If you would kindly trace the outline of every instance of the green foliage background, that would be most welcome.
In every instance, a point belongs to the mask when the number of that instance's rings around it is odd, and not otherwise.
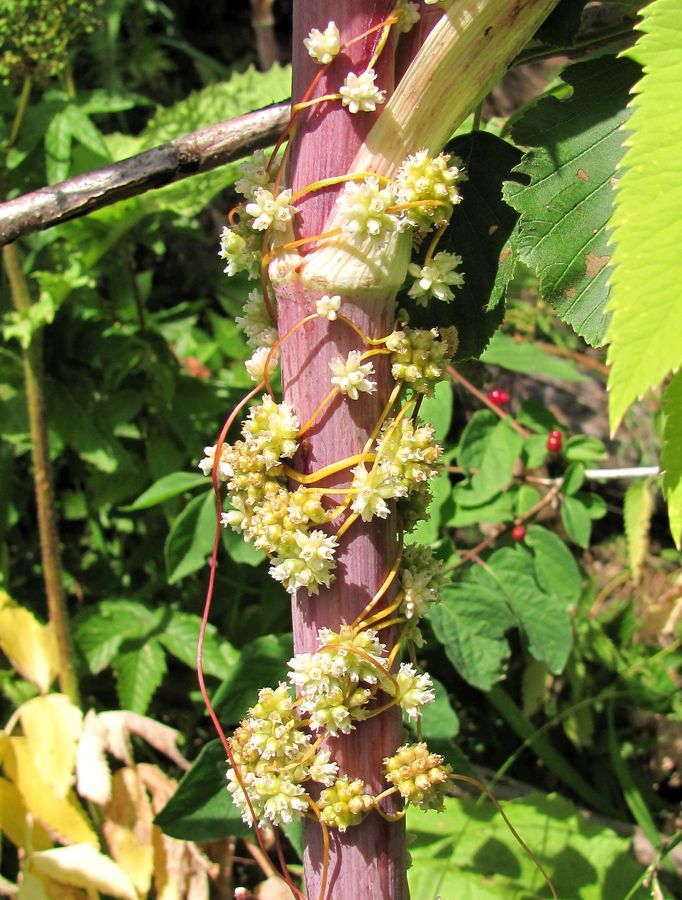
[[[642,597],[671,587],[679,568],[649,482],[614,492],[599,487],[588,472],[600,464],[622,462],[618,447],[576,429],[552,390],[563,384],[566,408],[578,386],[602,384],[584,359],[600,360],[588,347],[611,341],[613,422],[618,424],[632,401],[679,369],[679,156],[679,11],[674,0],[657,0],[645,10],[644,37],[627,60],[600,52],[565,69],[540,98],[481,131],[455,136],[451,148],[468,166],[463,202],[443,245],[464,256],[465,291],[446,311],[408,309],[421,326],[457,324],[463,338],[456,365],[483,391],[500,382],[511,388],[517,428],[448,383],[422,406],[454,470],[437,478],[430,515],[414,538],[433,543],[454,574],[429,618],[419,659],[436,677],[436,704],[424,716],[424,737],[460,771],[511,772],[537,790],[509,804],[510,816],[566,897],[646,897],[628,839],[579,813],[579,806],[646,829],[661,854],[667,848],[658,831],[675,832],[679,790],[656,770],[656,730],[662,721],[681,728],[679,633],[652,640]],[[234,404],[251,385],[242,365],[250,353],[234,322],[248,291],[245,281],[223,277],[216,239],[231,203],[238,165],[229,165],[21,240],[20,248],[34,303],[26,314],[14,311],[6,279],[0,285],[0,586],[44,616],[40,558],[36,535],[22,350],[42,340],[50,440],[64,568],[81,689],[88,705],[148,713],[181,729],[194,765],[157,822],[173,837],[204,841],[246,833],[225,792],[222,752],[206,722],[196,685],[195,648],[215,523],[215,501],[195,466]],[[190,5],[108,0],[90,10],[86,30],[69,26],[67,55],[35,81],[17,139],[8,147],[22,88],[16,80],[0,86],[4,193],[10,197],[137,153],[197,128],[288,97],[290,73],[285,65],[257,72],[245,7],[228,24],[221,4],[206,7],[201,35],[192,29]],[[283,679],[290,650],[288,603],[266,574],[262,556],[225,530],[203,665],[217,711],[226,726],[238,724],[261,686]],[[410,816],[413,896],[543,897],[537,873],[489,807],[458,798],[441,817],[416,812]],[[665,391],[662,464],[674,537],[681,535],[682,388],[678,371]],[[547,54],[574,41],[579,22],[563,3],[532,47]],[[3,721],[32,691],[0,657]],[[657,462],[661,425],[658,410],[644,435],[632,429],[636,464]],[[549,482],[557,489],[542,521],[530,520],[524,542],[511,541],[508,529],[542,500]],[[461,557],[498,528],[499,538],[481,551],[484,565],[459,566]],[[546,434],[557,427],[565,433],[561,459],[547,458]],[[7,57],[1,74],[17,76],[16,62]],[[607,592],[611,578],[630,589]],[[636,729],[635,709],[650,717]]]

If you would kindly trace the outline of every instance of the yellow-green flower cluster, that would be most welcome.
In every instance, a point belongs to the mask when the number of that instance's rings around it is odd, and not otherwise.
[[[267,395],[260,404],[252,408],[242,427],[243,440],[222,446],[217,470],[219,479],[226,483],[232,508],[221,516],[221,524],[231,527],[272,558],[271,575],[291,593],[305,587],[310,594],[317,594],[321,584],[327,586],[331,583],[335,566],[334,556],[337,545],[336,538],[312,527],[328,522],[334,513],[323,510],[318,492],[303,486],[292,492],[288,490],[282,460],[290,458],[296,453],[299,422],[287,403],[277,404]],[[216,447],[207,447],[199,466],[206,475],[213,471]]]
[[[457,330],[452,328],[443,329],[442,339],[437,328],[426,330],[406,327],[389,335],[386,341],[386,348],[391,351],[392,374],[395,380],[404,382],[411,387],[413,391],[430,396],[434,393],[435,385],[447,376],[447,364],[456,351],[458,343]]]
[[[406,802],[416,805],[425,810],[431,809],[442,810],[443,802],[452,768],[445,764],[442,756],[429,752],[427,745],[422,742],[400,747],[395,755],[384,760],[386,780],[397,788]]]
[[[399,169],[395,181],[397,189],[398,204],[419,204],[408,209],[403,213],[405,222],[422,234],[447,222],[452,214],[454,205],[462,200],[456,185],[462,180],[461,161],[452,159],[448,154],[442,153],[435,157],[429,156],[427,150],[421,150],[405,159]]]
[[[323,790],[318,803],[322,819],[328,827],[336,828],[343,833],[348,827],[361,823],[374,804],[373,797],[365,792],[365,783],[360,779],[351,780],[345,775],[336,780],[332,786]]]
[[[232,754],[257,819],[263,824],[283,825],[301,817],[308,809],[310,797],[304,784],[313,781],[330,787],[338,775],[338,767],[330,759],[328,750],[317,751],[313,749],[310,735],[302,729],[294,711],[292,698],[286,685],[281,682],[277,689],[264,688],[259,693],[258,702],[234,733],[230,741]],[[240,808],[244,822],[253,825],[251,811],[235,769],[230,767],[227,773],[228,787],[234,803]]]

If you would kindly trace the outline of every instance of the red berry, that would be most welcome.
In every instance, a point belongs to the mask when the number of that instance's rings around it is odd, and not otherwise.
[[[526,535],[526,527],[522,524],[517,524],[512,530],[511,535],[514,541],[520,542],[524,540]]]
[[[494,405],[500,407],[507,405],[509,403],[510,397],[507,391],[501,388],[493,388],[488,394],[488,400]]]
[[[554,453],[559,453],[562,448],[562,438],[563,440],[562,432],[558,430],[551,430],[546,442],[546,447],[549,452]]]

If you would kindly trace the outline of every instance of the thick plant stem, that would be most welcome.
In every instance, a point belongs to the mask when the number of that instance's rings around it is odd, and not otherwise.
[[[60,690],[79,706],[79,689],[74,667],[62,575],[53,480],[49,449],[42,367],[42,341],[39,332],[23,352],[23,362],[31,441],[40,546],[49,619],[55,635],[58,650]],[[32,303],[16,243],[2,247],[3,256],[14,306],[19,313],[27,313]]]
[[[300,590],[292,603],[295,653],[317,651],[317,630],[325,626],[335,630],[359,616],[381,585],[399,551],[395,516],[367,524],[358,521],[339,542],[335,582],[315,598]],[[330,835],[329,873],[326,896],[338,900],[375,897],[402,900],[408,899],[404,822],[387,822],[373,812],[361,824]],[[375,117],[371,114],[352,117],[335,102],[302,113],[292,144],[287,184],[296,191],[317,180],[345,174]],[[308,473],[362,451],[393,387],[387,357],[373,357],[377,392],[355,401],[336,395],[301,441],[295,468]],[[281,348],[284,397],[291,403],[304,423],[324,399],[330,388],[329,360],[355,349],[366,350],[358,336],[344,324],[315,318],[296,330]],[[388,0],[361,3],[323,0],[314,4],[299,1],[294,8],[294,101],[302,96],[317,70],[300,45],[312,27],[323,28],[333,18],[346,41],[389,17],[393,4]],[[401,712],[396,708],[360,724],[352,733],[330,740],[329,748],[341,771],[352,778],[362,778],[372,794],[386,789],[381,763],[402,742]],[[375,299],[342,297],[342,312],[372,338],[390,333],[393,323],[393,295]],[[314,310],[319,293],[309,291],[295,278],[277,288],[279,328],[281,335]],[[329,187],[298,202],[297,238],[319,233],[341,187]],[[306,822],[304,859],[306,895],[313,900],[321,895],[324,858],[322,834],[317,822]],[[374,34],[350,47],[332,66],[319,85],[320,95],[335,90],[349,69],[359,72],[371,57],[378,36]],[[389,92],[392,88],[392,50],[382,56],[377,66],[377,83]],[[324,483],[348,486],[353,476],[347,471],[328,478]],[[389,605],[395,594],[387,590],[381,606]],[[390,644],[398,635],[382,632],[382,639]]]

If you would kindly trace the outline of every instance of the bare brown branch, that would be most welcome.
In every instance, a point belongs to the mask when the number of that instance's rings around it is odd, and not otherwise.
[[[289,116],[289,103],[281,103],[223,122],[212,125],[130,158],[52,186],[46,187],[0,204],[0,247],[24,235],[51,227],[122,200],[212,169],[248,155],[255,149],[271,145],[287,123]]]

